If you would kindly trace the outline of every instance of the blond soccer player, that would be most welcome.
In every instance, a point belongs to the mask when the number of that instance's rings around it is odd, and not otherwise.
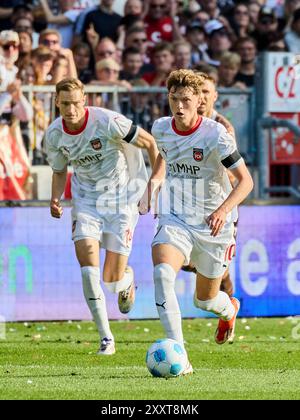
[[[147,175],[140,148],[147,149],[152,166],[158,153],[154,138],[141,128],[134,125],[131,120],[115,112],[100,108],[85,106],[86,100],[83,84],[77,79],[64,79],[56,85],[56,103],[61,116],[50,125],[45,136],[48,160],[53,170],[51,206],[51,215],[56,218],[61,218],[63,211],[60,201],[65,188],[68,163],[73,166],[72,189],[73,204],[72,213],[72,238],[75,245],[76,255],[81,268],[83,290],[85,298],[100,335],[100,348],[98,354],[103,355],[115,354],[115,341],[109,325],[104,294],[100,284],[99,251],[100,247],[106,250],[103,274],[104,285],[110,292],[118,294],[119,309],[123,313],[128,313],[132,308],[135,297],[135,287],[133,271],[127,264],[132,245],[132,238],[138,218],[137,201],[134,188],[128,188],[128,184],[136,178],[140,178],[147,183]]]
[[[219,344],[225,343],[234,333],[235,323],[240,304],[236,298],[230,299],[228,295],[220,290],[221,281],[228,264],[227,258],[228,248],[234,244],[234,231],[232,210],[244,200],[253,188],[253,182],[244,162],[239,153],[234,139],[222,125],[210,119],[198,115],[198,109],[201,104],[202,94],[203,78],[190,70],[179,70],[171,73],[167,83],[169,101],[172,117],[166,117],[155,121],[152,131],[160,153],[157,159],[146,191],[140,203],[140,210],[142,214],[148,211],[151,197],[153,184],[159,185],[162,180],[166,179],[161,191],[161,207],[158,230],[152,244],[152,250],[154,269],[155,296],[158,313],[168,338],[174,339],[183,344],[181,315],[175,291],[175,280],[178,272],[184,264],[193,263],[197,271],[196,286],[194,297],[194,305],[202,310],[215,314],[219,317],[219,323],[215,335],[215,341]],[[238,181],[232,191],[228,183],[227,170],[231,172]],[[185,188],[185,181],[190,179],[196,188]],[[185,373],[192,373],[192,366],[188,365]],[[176,179],[177,188],[167,188],[168,184],[173,186]],[[183,189],[178,187],[182,181]],[[180,207],[183,197],[185,202]]]

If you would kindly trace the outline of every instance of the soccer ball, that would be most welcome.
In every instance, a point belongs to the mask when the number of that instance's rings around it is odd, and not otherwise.
[[[146,358],[146,363],[149,371],[154,377],[158,377],[167,378],[176,377],[182,374],[188,364],[188,360],[186,352],[184,348],[181,344],[176,341],[172,339],[158,339],[155,343],[151,345],[147,353]]]

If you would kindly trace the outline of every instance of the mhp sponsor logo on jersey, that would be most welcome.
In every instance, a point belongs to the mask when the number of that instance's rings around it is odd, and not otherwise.
[[[177,162],[173,163],[168,164],[169,172],[172,176],[176,176],[179,174],[192,176],[193,177],[197,177],[198,173],[199,170],[200,172],[200,167],[193,165],[189,165],[185,163]]]
[[[194,161],[195,159],[198,163],[199,162],[203,160],[203,149],[195,148],[193,150],[193,155]]]
[[[90,141],[90,143],[93,149],[97,151],[101,149],[102,148],[102,144],[100,140],[101,139],[94,139]]]

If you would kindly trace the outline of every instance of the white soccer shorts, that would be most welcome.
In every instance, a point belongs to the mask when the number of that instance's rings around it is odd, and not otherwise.
[[[196,268],[199,273],[208,278],[214,279],[223,276],[229,265],[234,255],[235,251],[234,228],[233,224],[227,224],[218,236],[212,238],[211,233],[208,227],[201,229],[198,227],[188,225],[175,216],[162,216],[160,220],[157,232],[152,243],[152,247],[161,244],[168,244],[173,246],[179,250],[184,256],[186,265],[191,262]]]
[[[89,238],[97,240],[101,243],[101,248],[126,256],[129,256],[132,248],[132,241],[135,228],[139,217],[136,205],[129,208],[124,213],[100,215],[97,210],[95,205],[88,205],[84,204],[84,206],[80,205],[74,206],[72,210],[72,240],[75,242],[80,240]]]

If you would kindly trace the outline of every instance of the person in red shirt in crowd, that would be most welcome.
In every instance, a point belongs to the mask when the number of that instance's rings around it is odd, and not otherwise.
[[[144,74],[143,78],[149,85],[154,86],[160,86],[164,87],[167,79],[169,75],[173,69],[174,61],[174,55],[173,48],[171,44],[166,42],[161,42],[154,47],[152,52],[153,62],[155,68],[154,72]]]
[[[145,20],[145,24],[150,47],[155,47],[153,46],[163,41],[170,42],[182,39],[179,26],[176,19],[177,7],[176,0],[170,0],[168,3],[167,0],[145,0],[144,10]]]

